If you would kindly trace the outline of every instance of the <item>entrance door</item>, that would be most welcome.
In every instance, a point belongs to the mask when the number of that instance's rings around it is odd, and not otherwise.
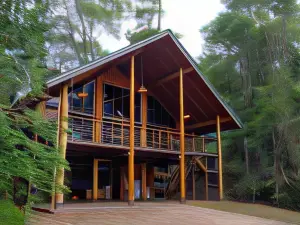
[[[107,200],[112,199],[112,164],[111,160],[98,159],[94,159],[93,183],[93,199],[95,200],[100,199]]]

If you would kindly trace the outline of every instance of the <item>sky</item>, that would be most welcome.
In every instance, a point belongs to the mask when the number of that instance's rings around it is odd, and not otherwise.
[[[183,45],[192,56],[196,58],[202,53],[204,41],[199,31],[203,26],[207,24],[216,17],[219,13],[225,9],[223,5],[219,2],[222,0],[162,0],[162,7],[165,13],[162,19],[162,30],[169,29],[175,32],[182,34],[184,36],[180,40]],[[105,50],[106,48],[111,52],[115,51],[130,44],[128,43],[124,35],[128,29],[131,30],[135,29],[136,24],[134,20],[130,20],[123,23],[121,30],[121,39],[119,40],[115,39],[114,37],[103,34],[100,36],[98,40]],[[157,24],[156,20],[153,24]]]

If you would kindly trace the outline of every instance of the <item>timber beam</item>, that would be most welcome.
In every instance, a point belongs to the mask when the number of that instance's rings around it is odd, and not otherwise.
[[[207,173],[207,169],[206,168],[203,164],[198,158],[194,158],[194,160],[196,164],[203,172]]]
[[[213,125],[214,125],[218,122],[215,120],[209,120],[211,121],[207,121],[198,123],[192,125],[186,126],[186,130],[196,129],[197,128]],[[232,120],[232,118],[230,117],[223,117],[225,118],[220,118],[220,123],[224,123]]]
[[[155,83],[148,85],[149,89],[151,89],[151,87],[157,86],[165,83],[178,77],[179,77],[180,73],[178,70],[177,72],[165,75],[162,78],[158,79]],[[182,70],[183,74],[185,74],[189,73],[195,69],[192,67],[190,67]]]

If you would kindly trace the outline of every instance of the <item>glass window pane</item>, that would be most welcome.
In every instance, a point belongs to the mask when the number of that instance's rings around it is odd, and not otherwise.
[[[141,94],[140,93],[136,93],[135,96],[135,106],[141,106]]]
[[[169,115],[167,111],[163,108],[162,109],[162,125],[168,126],[169,124]]]
[[[104,101],[111,100],[113,99],[113,86],[106,84],[104,84]]]
[[[73,110],[77,111],[81,111],[82,109],[82,98],[78,97],[78,95],[76,94],[83,92],[83,87],[79,87],[81,88],[78,88],[74,90],[73,91],[72,100],[73,98]]]
[[[125,118],[129,118],[130,114],[130,100],[129,96],[127,96],[123,98],[123,115]]]
[[[123,89],[123,97],[126,97],[130,95],[130,93],[129,89]]]
[[[111,101],[107,101],[109,102],[105,102],[104,105],[104,116],[111,117],[113,116],[113,102]]]
[[[153,100],[152,96],[148,96],[147,99],[148,110],[149,109],[154,109],[153,104]]]
[[[117,98],[119,99],[115,99],[114,102],[114,116],[120,118],[124,117],[123,116],[122,109],[122,98]]]
[[[148,123],[152,123],[153,125],[154,121],[154,115],[153,117],[154,110],[150,109],[148,109],[147,112],[147,121]]]
[[[114,99],[117,99],[122,97],[122,88],[116,87],[114,87]]]
[[[138,107],[135,107],[135,122],[141,122],[141,109],[138,105]]]
[[[89,95],[83,99],[84,105],[84,112],[86,113],[93,114],[94,104],[94,82],[91,82],[84,86],[84,92],[85,92]]]
[[[162,124],[162,117],[161,108],[162,108],[159,102],[155,100],[154,111],[155,109],[154,115],[155,113],[154,117],[155,115],[155,123],[158,124]]]

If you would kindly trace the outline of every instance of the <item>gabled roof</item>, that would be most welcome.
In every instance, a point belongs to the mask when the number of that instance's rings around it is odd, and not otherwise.
[[[144,76],[144,84],[150,91],[174,117],[178,117],[178,107],[174,107],[178,102],[178,83],[174,82],[176,79],[176,72],[180,68],[185,69],[184,80],[184,101],[186,113],[192,114],[193,120],[187,122],[187,128],[193,124],[205,124],[206,121],[212,121],[219,115],[224,118],[232,118],[232,119],[224,121],[223,130],[242,128],[242,124],[239,118],[221,97],[205,76],[203,76],[194,60],[175,36],[169,29],[140,42],[123,48],[88,64],[63,73],[47,82],[47,86],[50,90],[59,84],[75,78],[87,73],[93,74],[102,69],[113,64],[118,65],[118,68],[121,72],[129,77],[129,56],[134,55],[143,57],[143,67],[145,71]],[[194,131],[205,132],[210,132],[215,130],[215,124],[207,124],[206,128],[193,129]],[[156,81],[162,80],[171,74],[174,78],[163,84],[152,85]],[[136,71],[140,71],[139,63],[136,63]],[[136,76],[138,80],[140,75]]]

